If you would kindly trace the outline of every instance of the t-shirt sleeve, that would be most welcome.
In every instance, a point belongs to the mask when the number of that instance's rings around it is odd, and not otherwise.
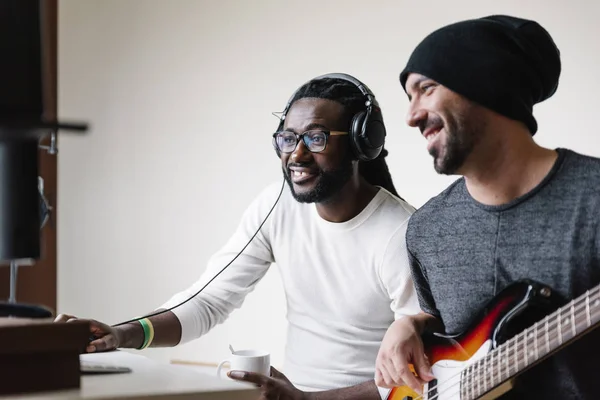
[[[418,314],[420,310],[414,286],[412,282],[406,246],[405,235],[407,222],[404,222],[396,231],[392,236],[389,241],[386,248],[380,270],[380,276],[381,282],[391,300],[390,305],[396,320],[404,316]]]
[[[269,187],[246,210],[235,232],[225,245],[210,258],[206,269],[198,281],[193,284],[187,289],[175,295],[159,308],[164,309],[172,307],[190,298],[190,300],[172,310],[179,320],[182,327],[182,335],[180,343],[184,343],[203,335],[216,325],[225,321],[230,313],[241,306],[246,296],[254,289],[256,285],[264,276],[273,261],[273,255],[269,238],[269,224],[272,214],[255,237],[239,256],[235,257],[250,240],[270,210],[278,194],[278,188]],[[194,296],[207,282],[208,284],[199,294]],[[219,274],[221,270],[230,262],[229,266]],[[212,282],[208,282],[218,274]]]
[[[595,245],[596,245],[595,251],[597,259],[598,260],[600,260],[600,220],[597,224],[596,229],[596,241]],[[598,268],[600,268],[600,261],[597,265]],[[600,271],[596,271],[597,274]]]
[[[426,272],[421,265],[419,261],[410,250],[407,244],[407,249],[410,268],[418,299],[421,308],[424,312],[440,318],[440,314],[436,307],[427,277]]]

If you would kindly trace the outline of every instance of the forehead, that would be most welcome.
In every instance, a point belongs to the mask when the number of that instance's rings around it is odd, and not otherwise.
[[[316,127],[326,128],[332,130],[341,130],[344,126],[344,108],[342,104],[333,100],[314,98],[305,98],[295,101],[286,115],[284,125],[284,129],[299,132]]]

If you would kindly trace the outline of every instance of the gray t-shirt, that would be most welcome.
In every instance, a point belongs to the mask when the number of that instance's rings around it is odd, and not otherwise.
[[[469,194],[463,178],[459,179],[417,211],[410,220],[407,232],[407,242],[413,275],[422,309],[426,312],[439,317],[444,325],[447,333],[459,333],[469,328],[469,324],[481,308],[510,283],[523,279],[530,279],[549,285],[566,300],[574,298],[600,283],[600,159],[581,155],[567,149],[558,149],[558,158],[548,176],[533,190],[507,204],[499,206],[488,206],[477,202]],[[502,398],[559,398],[600,399],[600,374],[594,364],[600,355],[600,328],[534,367],[517,379],[516,387]]]

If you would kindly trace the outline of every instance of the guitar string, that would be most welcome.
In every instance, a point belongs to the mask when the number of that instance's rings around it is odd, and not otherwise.
[[[443,394],[446,395],[453,389],[455,393],[451,395],[455,395],[463,389],[468,393],[472,393],[477,392],[479,396],[496,387],[507,380],[509,378],[502,379],[502,372],[499,373],[501,378],[497,385],[491,385],[489,384],[491,380],[488,376],[482,375],[480,366],[479,369],[474,369],[465,376],[456,381],[449,386],[445,387],[436,394],[432,396],[428,397],[428,399],[432,400]],[[524,352],[520,350],[517,353],[517,357],[511,357],[516,358],[517,370],[515,373],[519,372],[519,364],[523,363],[524,359],[523,358]],[[500,361],[491,366],[491,373],[496,372],[493,370],[498,369],[501,371],[502,367]],[[446,382],[457,377],[469,367],[452,377],[443,382]],[[580,322],[578,326],[585,328],[589,326]],[[470,377],[470,381],[465,386],[465,378]],[[559,343],[556,335],[551,341]],[[437,386],[441,386],[445,383],[438,383]],[[415,400],[423,398],[420,396],[415,398]],[[434,389],[428,389],[428,394]],[[480,391],[481,386],[483,386],[484,390]],[[474,364],[480,364],[480,360]],[[598,317],[598,312],[594,314]],[[457,388],[458,384],[462,385]],[[466,398],[470,398],[468,394]]]
[[[493,350],[489,353],[482,359],[477,361],[473,364],[466,368],[470,368],[474,365],[480,364],[482,360],[483,360],[489,356],[493,353],[504,347],[508,347],[511,345],[507,344],[512,341],[518,341],[519,337],[524,335],[525,331],[526,332],[534,326],[543,322],[549,316],[558,313],[556,312],[549,315],[544,319],[535,324],[530,328],[524,331],[512,338],[504,344]],[[438,384],[428,389],[427,394],[436,389],[444,383],[451,379],[457,378],[461,375],[464,370],[449,378],[442,383],[438,382]],[[471,386],[479,385],[483,382],[485,388],[487,384],[485,375],[482,380],[482,378],[478,377],[475,380],[471,375]],[[460,379],[448,387],[444,390],[428,399],[432,400],[439,396],[440,393],[447,393],[448,389],[451,389],[452,387],[462,383],[462,379]],[[515,352],[515,356],[511,357],[517,360],[517,367],[518,369],[519,360],[521,360],[525,352],[517,349],[517,352]],[[558,339],[560,335],[554,335],[550,341],[553,342]],[[589,325],[583,322],[583,329],[589,328]],[[594,311],[594,318],[598,317],[598,311]],[[481,375],[478,369],[474,375]],[[577,322],[578,327],[582,325],[581,321]],[[599,295],[595,295],[595,300],[599,299]],[[415,398],[415,400],[424,398],[421,396]],[[567,305],[562,309],[565,309],[571,305]],[[576,302],[579,303],[580,299]],[[578,315],[577,319],[580,319]],[[561,343],[559,339],[559,344]]]
[[[537,322],[529,328],[518,334],[497,348],[488,353],[484,358],[504,347],[510,347],[509,343],[518,341],[519,337],[524,337],[526,333],[535,327],[536,325],[544,323],[551,316],[555,314],[559,316],[562,311],[569,309],[572,314],[581,312],[582,306],[589,312],[590,308],[589,301],[600,301],[600,287],[588,291],[583,295],[554,312],[548,315],[543,319]],[[553,330],[557,329],[559,324],[554,319],[551,326],[550,323],[547,328],[549,330]],[[519,360],[525,352],[517,349],[517,351],[513,357]],[[427,390],[427,395],[443,384],[438,381],[437,384]],[[464,370],[448,378],[445,382],[460,376]],[[447,388],[445,388],[445,392],[453,386],[461,383],[461,378],[459,380]],[[471,378],[471,383],[473,386],[477,383],[481,383],[481,379],[475,381]],[[427,399],[432,400],[438,397],[442,392],[438,392],[437,394]],[[552,343],[556,339],[558,339],[560,335],[554,335],[551,339]],[[479,363],[484,359],[480,359],[473,364],[466,368],[469,368]],[[598,316],[598,311],[590,311],[590,314],[593,313],[594,317]],[[416,400],[423,399],[423,394],[413,399]],[[584,330],[590,325],[584,323]],[[587,314],[583,317],[587,319],[585,322],[589,321]],[[546,336],[546,332],[542,331],[542,336]],[[578,327],[582,322],[577,322]],[[538,333],[537,337],[539,340],[540,336]],[[574,319],[579,319],[579,315]],[[485,386],[485,376],[483,380]]]
[[[481,393],[482,394],[499,385],[490,387],[490,389],[487,389],[486,376],[479,377],[481,374],[479,370],[475,370],[471,375],[477,375],[475,379],[471,376],[471,382],[470,386],[475,387],[476,384],[480,386],[483,381],[485,392]],[[455,389],[455,385],[463,383],[462,378],[460,378],[452,384],[433,396],[427,398],[431,400],[436,398],[441,394],[447,394],[450,389]],[[471,365],[443,382],[438,382],[438,384],[428,389],[427,394],[429,395],[433,390],[437,389],[446,382],[452,379],[459,377],[466,369],[471,367]],[[516,354],[517,363],[517,368],[520,361],[523,357],[524,351],[518,350]],[[580,321],[576,324],[579,328],[582,324],[584,330],[590,326]],[[509,341],[486,355],[485,359],[492,353],[504,347]],[[556,335],[550,340],[553,342],[560,336]],[[599,316],[597,311],[593,311],[594,318]],[[483,359],[480,359],[472,365],[480,364]],[[424,395],[420,395],[414,400],[422,399]],[[517,338],[524,335],[520,334],[511,339],[512,340]],[[501,368],[502,367],[498,364],[492,367],[494,368],[497,366]],[[506,379],[500,382],[501,383],[506,381]],[[459,387],[459,392],[460,390],[462,387]]]

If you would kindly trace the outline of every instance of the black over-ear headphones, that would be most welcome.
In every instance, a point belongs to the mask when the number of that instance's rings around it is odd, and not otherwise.
[[[365,110],[359,112],[354,115],[351,122],[349,134],[352,148],[355,155],[360,161],[369,161],[375,159],[381,152],[383,148],[385,140],[386,132],[381,111],[375,96],[368,87],[357,79],[347,74],[339,73],[331,73],[314,78],[311,81],[329,78],[335,78],[347,81],[355,85],[365,97]],[[282,129],[286,115],[297,92],[297,89],[289,99],[287,105],[282,113],[278,130]],[[280,153],[275,143],[273,143],[278,156],[280,157]]]

